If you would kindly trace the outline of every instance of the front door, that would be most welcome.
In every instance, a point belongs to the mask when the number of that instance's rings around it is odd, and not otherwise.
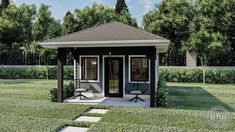
[[[105,91],[105,97],[123,97],[123,58],[119,57],[113,57],[111,58],[105,58]]]

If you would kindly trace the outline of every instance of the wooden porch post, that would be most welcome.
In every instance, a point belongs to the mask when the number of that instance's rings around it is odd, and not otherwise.
[[[58,81],[57,86],[58,87],[57,90],[57,96],[58,102],[62,103],[63,101],[63,62],[65,54],[64,49],[62,49],[58,48],[58,52],[57,61],[58,68],[57,81]]]
[[[150,73],[151,71],[150,80],[150,107],[155,107],[155,94],[156,82],[157,84],[156,80],[156,76],[155,72],[156,74],[156,68],[155,70],[156,66],[156,61],[155,63],[156,59],[156,49],[154,49],[151,54],[150,59]]]

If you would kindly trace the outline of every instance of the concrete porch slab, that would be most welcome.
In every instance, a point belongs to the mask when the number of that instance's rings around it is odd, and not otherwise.
[[[58,132],[87,132],[88,128],[82,127],[81,127],[67,126],[65,127],[61,130]]]
[[[138,102],[136,103],[133,101],[129,101],[130,98],[119,98],[107,97],[103,97],[105,98],[97,99],[86,99],[88,100],[82,99],[83,100],[77,99],[68,99],[64,101],[65,103],[74,104],[81,104],[96,105],[113,106],[128,106],[145,107],[150,107],[150,100],[148,99],[143,99],[146,101],[144,102],[138,100]]]
[[[150,107],[150,96],[144,95],[140,95],[140,99],[141,97],[145,102],[140,101],[139,99],[137,103],[136,103],[133,101],[129,101],[130,99],[134,97],[134,95],[126,95],[122,98],[106,97],[101,97],[95,98],[92,96],[86,93],[83,94],[89,98],[82,98],[81,100],[78,98],[73,99],[71,98],[64,100],[64,103],[75,104],[80,104],[97,105],[114,106],[128,106],[145,107]]]
[[[101,114],[105,114],[110,110],[104,109],[92,109],[87,112],[88,113],[94,113]]]
[[[103,101],[99,103],[99,105],[110,106],[128,106],[143,107],[150,107],[150,100],[146,99],[145,98],[145,102],[139,101],[139,99],[137,103],[133,102],[135,101],[130,101],[129,102],[130,98],[108,98]]]
[[[85,116],[81,116],[76,119],[75,120],[75,121],[82,122],[99,122],[97,121],[101,120],[102,117],[95,117]]]

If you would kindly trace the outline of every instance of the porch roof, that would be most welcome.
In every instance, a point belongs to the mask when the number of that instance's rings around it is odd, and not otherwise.
[[[162,37],[130,26],[119,22],[114,21],[108,23],[96,26],[83,30],[66,35],[56,38],[40,43],[41,46],[49,48],[61,48],[82,47],[132,47],[141,46],[139,47],[146,46],[153,46],[157,48],[159,52],[164,52],[167,48],[168,45],[170,41]]]

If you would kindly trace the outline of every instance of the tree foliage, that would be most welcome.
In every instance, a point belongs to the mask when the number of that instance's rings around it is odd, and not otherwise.
[[[26,5],[24,4],[17,8],[15,5],[13,5],[3,10],[2,15],[0,18],[0,43],[6,44],[9,45],[10,48],[13,43],[18,43],[25,44],[30,43],[32,40],[33,35],[32,32],[33,25],[33,21],[35,17],[36,11],[36,7],[33,5]]]
[[[197,0],[194,4],[194,17],[190,25],[190,36],[185,43],[186,48],[189,50],[195,50],[198,55],[202,65],[214,65],[221,64],[221,62],[217,62],[214,60],[226,60],[225,62],[229,65],[231,57],[235,54],[231,51],[232,38],[234,35],[235,25],[234,27],[235,19],[235,0],[227,0],[223,1],[211,0],[207,1],[203,0]]]
[[[132,18],[130,13],[125,11],[124,11],[120,14],[116,14],[114,9],[103,5],[99,5],[95,3],[93,5],[89,7],[89,6],[86,7],[82,10],[78,9],[75,11],[76,27],[76,31],[92,27],[93,26],[102,24],[110,22],[115,20],[132,26],[137,27],[137,24],[136,19],[134,19]]]
[[[39,7],[39,8],[37,16],[37,19],[34,25],[34,30],[35,40],[40,41],[49,39],[60,36],[62,31],[61,25],[59,21],[57,21],[52,17],[51,12],[49,9],[51,7],[43,4]]]
[[[19,56],[23,55],[22,52],[27,53],[36,53],[39,57],[39,64],[43,64],[50,63],[49,60],[54,61],[57,55],[56,50],[52,49],[48,49],[42,48],[39,44],[39,42],[57,37],[63,35],[91,27],[97,25],[109,22],[114,20],[118,21],[137,27],[136,19],[132,18],[130,12],[124,11],[119,14],[117,14],[113,8],[102,5],[94,4],[88,8],[88,6],[83,9],[77,9],[74,13],[68,12],[65,16],[62,23],[58,20],[53,17],[50,10],[50,6],[43,4],[37,9],[35,5],[28,5],[24,4],[18,7],[13,4],[2,10],[0,17],[0,53],[1,59],[7,56],[7,53],[21,53]]]
[[[6,8],[10,5],[10,0],[1,0],[0,7],[0,15],[1,15],[2,10]]]
[[[189,34],[189,26],[190,22],[192,19],[192,7],[191,0],[164,0],[158,5],[156,5],[155,9],[147,13],[143,18],[143,25],[144,29],[152,33],[157,34],[164,37],[168,39],[172,42],[168,50],[167,55],[168,65],[183,65],[185,62],[185,52],[182,52],[181,49],[182,41],[186,40],[188,38]]]
[[[115,12],[120,14],[122,11],[127,11],[128,13],[128,8],[125,2],[125,0],[117,0],[117,2],[115,8]]]
[[[65,35],[63,34],[68,34],[73,32],[76,31],[76,21],[73,14],[69,11],[68,11],[63,19],[62,30],[62,34]]]
[[[164,0],[151,11],[146,14],[143,19],[143,25],[144,29],[155,34],[157,34],[170,39],[172,43],[169,48],[167,53],[168,57],[167,60],[173,62],[169,65],[183,65],[185,61],[185,53],[180,51],[184,51],[184,49],[191,50],[195,50],[199,57],[201,64],[205,64],[216,65],[221,64],[225,59],[228,65],[232,63],[227,58],[231,58],[232,53],[228,52],[231,46],[232,38],[234,36],[234,25],[235,21],[234,17],[235,7],[235,0],[222,0],[224,1],[213,0]],[[215,58],[220,61],[215,63]],[[170,58],[174,58],[174,60],[170,60]],[[174,62],[175,59],[178,62]]]

